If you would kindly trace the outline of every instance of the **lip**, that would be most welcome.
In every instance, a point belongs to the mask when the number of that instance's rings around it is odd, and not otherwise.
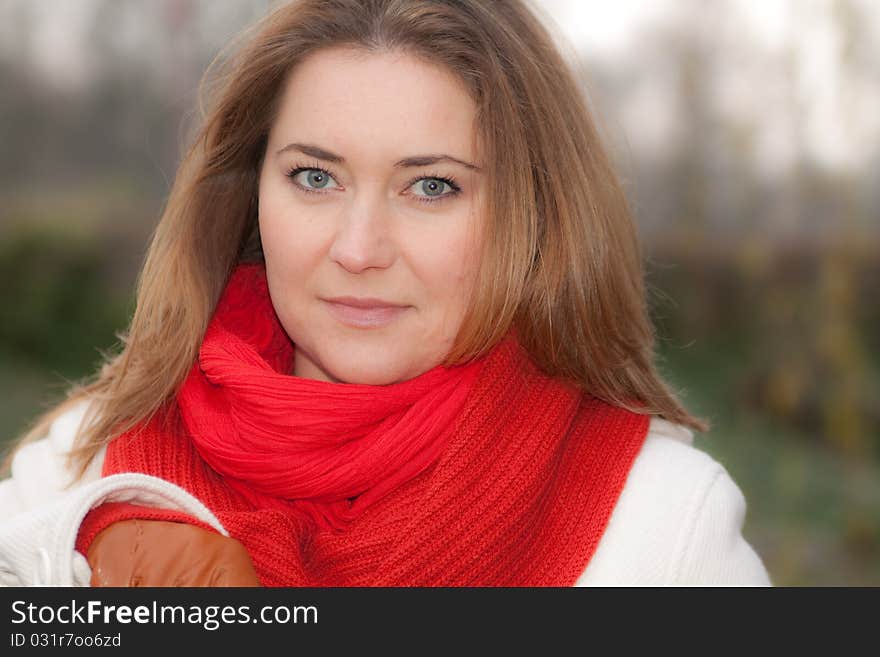
[[[323,299],[328,302],[345,305],[356,308],[363,308],[367,309],[374,308],[403,308],[408,306],[405,304],[398,304],[380,299],[365,297],[353,297],[348,296],[344,297],[339,297]]]
[[[357,328],[379,328],[389,325],[407,310],[410,306],[398,304],[373,298],[338,297],[329,299],[322,299],[331,315],[343,324]]]

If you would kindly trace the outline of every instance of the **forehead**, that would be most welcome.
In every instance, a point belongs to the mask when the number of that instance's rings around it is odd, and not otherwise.
[[[474,157],[476,106],[461,82],[446,69],[406,53],[384,51],[376,53],[353,49],[333,48],[311,54],[291,71],[283,88],[278,113],[271,133],[278,139],[307,139],[333,150],[380,144],[397,152],[429,152],[442,147],[464,157]]]

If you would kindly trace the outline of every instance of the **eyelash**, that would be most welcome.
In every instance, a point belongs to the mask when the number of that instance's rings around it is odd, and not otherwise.
[[[424,179],[430,179],[439,181],[448,184],[453,190],[438,197],[432,197],[417,195],[416,198],[418,202],[425,203],[435,203],[449,199],[459,194],[461,190],[455,179],[451,176],[445,176],[438,174],[429,174],[416,177],[409,181],[406,185],[407,189],[417,182]],[[335,175],[330,171],[316,164],[310,166],[296,165],[287,171],[286,175],[292,179],[300,173],[304,171],[317,170],[335,179]],[[321,194],[328,193],[306,187],[294,181],[295,186],[306,193]]]

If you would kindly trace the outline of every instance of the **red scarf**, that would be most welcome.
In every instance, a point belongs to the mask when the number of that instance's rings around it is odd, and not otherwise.
[[[231,535],[246,547],[264,586],[522,585],[573,585],[594,553],[647,430],[650,417],[613,407],[539,372],[511,334],[481,359],[460,367],[437,367],[409,381],[385,386],[328,383],[290,376],[295,350],[272,309],[262,265],[245,265],[236,269],[218,304],[194,366],[179,393],[170,424],[160,414],[139,433],[124,434],[108,445],[102,473],[143,472],[176,483],[206,503]],[[81,526],[77,548],[85,554],[92,536],[112,522],[133,516],[198,522],[180,513],[109,503],[92,511]]]

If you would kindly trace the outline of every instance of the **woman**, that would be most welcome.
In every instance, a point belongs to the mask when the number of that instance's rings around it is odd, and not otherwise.
[[[521,1],[300,0],[271,13],[218,75],[212,111],[182,164],[138,282],[137,307],[120,353],[28,434],[0,491],[9,518],[0,530],[0,569],[11,583],[119,585],[443,585],[768,584],[762,561],[740,535],[746,502],[722,466],[688,443],[708,426],[685,410],[656,372],[637,240],[626,201],[597,135],[578,85],[547,31]]]

